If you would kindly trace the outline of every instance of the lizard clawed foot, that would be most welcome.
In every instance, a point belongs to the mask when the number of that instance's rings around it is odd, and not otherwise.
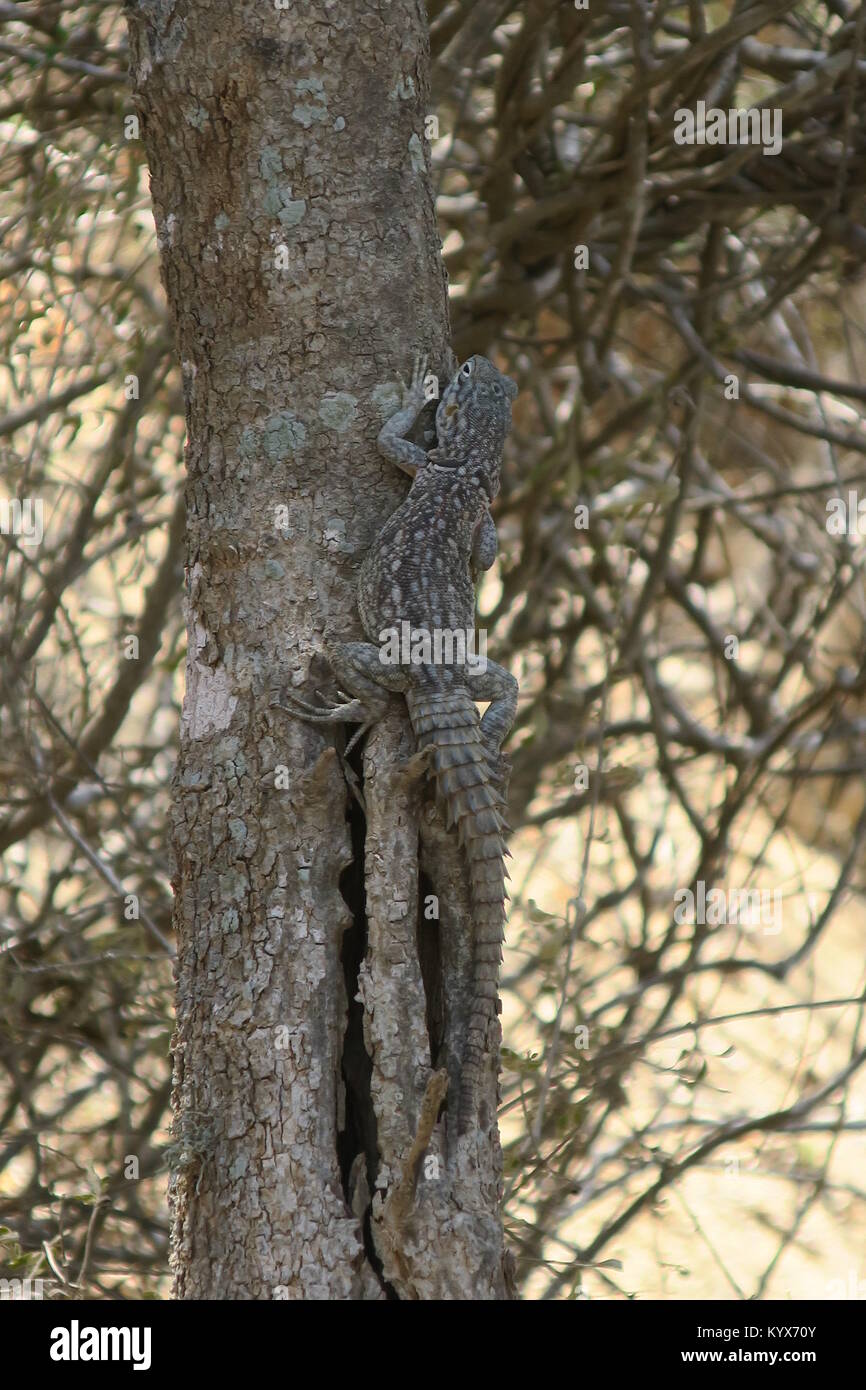
[[[417,780],[428,772],[431,766],[431,761],[434,748],[434,744],[427,744],[404,763],[401,772],[403,777],[409,782]]]
[[[340,701],[330,702],[319,690],[316,694],[322,702],[319,706],[294,694],[289,694],[282,696],[288,703],[284,705],[278,704],[274,706],[301,720],[314,722],[356,723],[366,719],[368,713],[364,704],[360,699],[348,697]]]
[[[428,358],[426,354],[419,353],[415,355],[410,383],[407,385],[401,374],[399,378],[403,393],[403,406],[412,405],[420,408],[426,403],[425,382],[427,371]]]
[[[512,764],[511,760],[496,743],[488,739],[483,739],[490,777],[490,782],[504,806],[506,801],[506,793],[512,770]]]
[[[346,756],[363,735],[367,733],[376,720],[370,717],[370,713],[363,701],[357,698],[349,698],[336,702],[328,702],[320,692],[316,691],[317,696],[324,702],[320,705],[315,705],[294,694],[282,696],[288,704],[276,704],[272,706],[304,722],[317,723],[358,723],[360,727],[356,731],[347,745],[345,751]]]

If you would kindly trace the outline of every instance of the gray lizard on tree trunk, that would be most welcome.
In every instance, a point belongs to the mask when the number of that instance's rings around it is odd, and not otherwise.
[[[457,1132],[465,1133],[474,1117],[489,1025],[496,1011],[505,908],[505,763],[500,750],[516,714],[518,687],[512,674],[475,653],[473,574],[493,565],[498,542],[489,507],[499,490],[503,444],[511,426],[511,405],[517,386],[484,356],[473,356],[461,366],[442,394],[436,413],[436,447],[427,451],[405,438],[425,406],[425,360],[417,361],[400,409],[386,422],[377,439],[381,454],[413,477],[411,491],[377,536],[361,567],[358,591],[359,616],[369,641],[329,645],[327,653],[345,702],[317,707],[292,697],[293,713],[317,722],[349,722],[361,725],[349,747],[385,713],[391,692],[404,694],[419,751],[433,771],[449,827],[456,827],[468,868],[474,937],[473,992],[462,1065]],[[491,702],[481,719],[475,701]]]

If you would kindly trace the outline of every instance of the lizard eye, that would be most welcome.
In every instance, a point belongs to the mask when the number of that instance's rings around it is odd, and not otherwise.
[[[460,373],[461,375],[468,378],[472,375],[472,363],[471,360],[463,364]]]
[[[492,388],[493,392],[495,396],[501,398],[503,394],[501,386],[497,383],[493,383]]]

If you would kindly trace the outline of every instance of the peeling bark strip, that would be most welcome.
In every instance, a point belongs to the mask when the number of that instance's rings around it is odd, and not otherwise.
[[[416,939],[419,790],[399,782],[398,762],[410,745],[402,709],[378,731],[365,755],[368,840],[347,816],[347,783],[331,740],[271,709],[276,691],[303,684],[324,635],[359,636],[354,594],[357,569],[374,533],[404,493],[372,444],[397,399],[395,378],[422,344],[440,366],[446,362],[447,308],[424,134],[429,101],[425,19],[414,1],[273,4],[260,0],[148,0],[129,6],[131,74],[151,171],[155,220],[186,390],[188,666],[181,749],[174,794],[176,923],[179,941],[175,1070],[174,1263],[178,1298],[486,1298],[506,1293],[498,1206],[499,1152],[495,1127],[449,1156],[437,1115],[445,1078],[431,1059]],[[465,908],[440,887],[444,916],[465,930]],[[436,836],[427,834],[428,873],[437,874]]]

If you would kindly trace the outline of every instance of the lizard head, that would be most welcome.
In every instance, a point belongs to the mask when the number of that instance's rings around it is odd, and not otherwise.
[[[483,470],[489,496],[495,496],[499,488],[499,471],[503,444],[512,424],[511,404],[517,393],[517,385],[512,379],[501,373],[488,358],[476,354],[463,363],[445,389],[436,412],[437,452],[441,457],[457,461],[472,460]]]

